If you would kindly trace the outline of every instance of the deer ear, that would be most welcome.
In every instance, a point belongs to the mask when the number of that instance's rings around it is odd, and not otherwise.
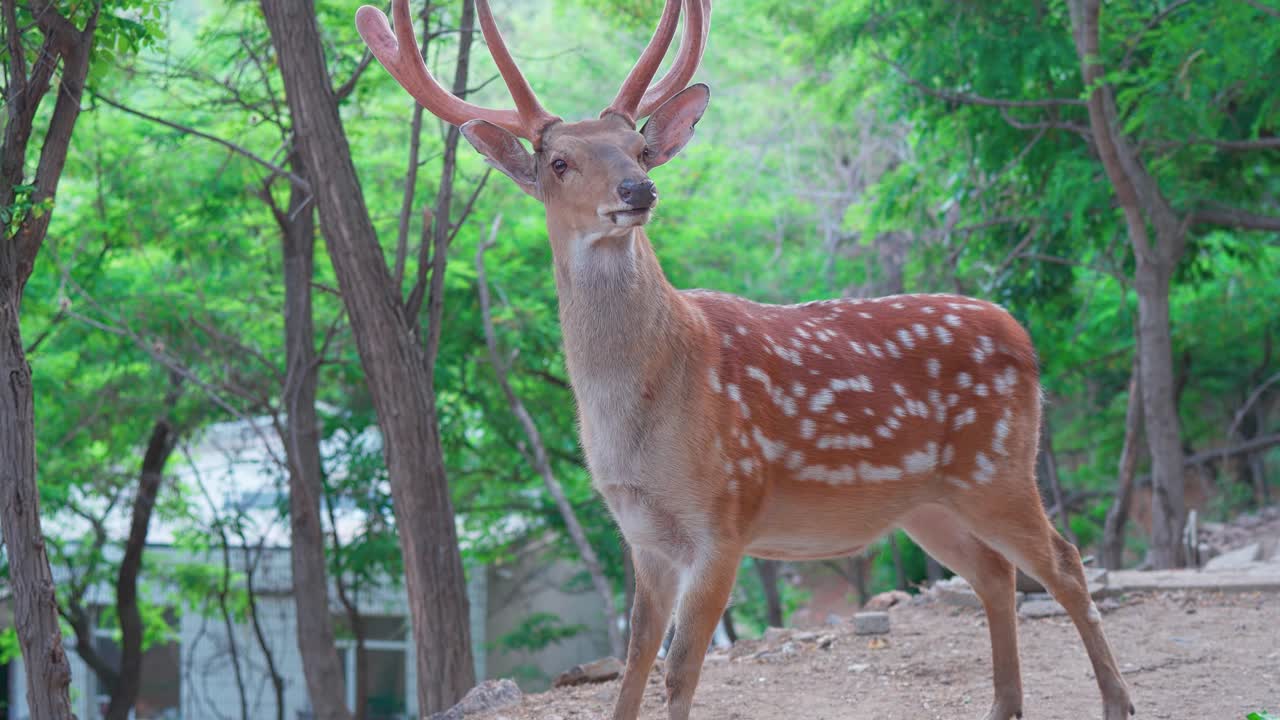
[[[699,121],[709,102],[710,92],[708,85],[700,83],[686,88],[663,104],[651,115],[641,131],[646,141],[646,163],[650,168],[662,165],[676,155],[692,138],[695,124]]]
[[[490,164],[511,178],[527,193],[536,197],[536,162],[534,156],[524,148],[517,136],[502,128],[483,120],[471,120],[460,126],[460,131],[475,149],[485,156]]]

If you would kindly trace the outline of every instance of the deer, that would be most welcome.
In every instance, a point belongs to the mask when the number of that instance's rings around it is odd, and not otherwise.
[[[1017,645],[1016,567],[1041,582],[1066,610],[1081,636],[1101,692],[1106,720],[1120,720],[1135,710],[1088,590],[1079,551],[1054,529],[1043,508],[1034,477],[1042,408],[1037,355],[1026,330],[998,304],[962,296],[908,294],[870,299],[841,298],[782,307],[709,290],[678,290],[667,280],[646,230],[660,199],[650,174],[685,148],[711,99],[707,84],[690,84],[704,54],[710,27],[710,0],[666,0],[657,28],[616,95],[597,118],[568,123],[544,109],[509,52],[486,0],[474,0],[483,36],[516,108],[484,108],[452,95],[426,69],[414,32],[407,0],[392,0],[393,27],[381,10],[367,5],[357,11],[357,28],[374,56],[421,106],[458,130],[477,151],[545,209],[567,368],[578,411],[581,442],[593,482],[629,546],[636,574],[631,633],[613,719],[637,719],[647,680],[672,618],[675,631],[666,657],[665,696],[669,720],[688,719],[705,653],[734,586],[743,556],[792,561],[848,556],[898,528],[972,586],[983,604],[989,626],[995,695],[987,720],[1022,717],[1023,697]],[[680,44],[665,75],[653,81],[684,13]]]

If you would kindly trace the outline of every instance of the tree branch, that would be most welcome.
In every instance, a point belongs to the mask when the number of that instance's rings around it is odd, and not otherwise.
[[[1216,225],[1239,230],[1251,230],[1280,232],[1280,217],[1264,215],[1241,209],[1222,206],[1199,209],[1191,215],[1191,223]]]
[[[183,133],[193,135],[220,145],[270,170],[276,175],[286,177],[292,182],[310,191],[310,185],[305,179],[285,168],[270,161],[235,143],[190,127],[136,110],[104,96],[90,89],[91,96],[109,106],[131,115],[165,126]]]

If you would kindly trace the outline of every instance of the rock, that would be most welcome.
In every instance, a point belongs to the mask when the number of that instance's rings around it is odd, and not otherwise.
[[[837,614],[833,613],[829,613],[826,617],[824,624],[828,626],[835,626],[843,624],[844,620]]]
[[[1252,563],[1243,568],[1210,572],[1189,569],[1140,571],[1115,571],[1110,574],[1107,592],[1115,596],[1131,592],[1156,591],[1166,592],[1187,591],[1199,591],[1233,593],[1238,592],[1280,592],[1280,564],[1264,563]]]
[[[1041,618],[1065,615],[1066,611],[1060,604],[1053,600],[1049,599],[1047,600],[1034,600],[1023,602],[1018,611],[1020,616],[1024,618]]]
[[[819,639],[819,635],[817,632],[809,631],[795,633],[791,638],[794,642],[809,643],[815,642]]]
[[[615,657],[607,657],[588,663],[578,665],[561,674],[555,679],[553,686],[558,688],[589,683],[598,683],[612,680],[620,676],[624,669],[624,664]]]
[[[887,612],[861,612],[854,615],[853,621],[855,635],[880,635],[887,634],[890,630],[890,620]]]
[[[955,606],[964,607],[983,608],[982,603],[968,582],[957,576],[947,579],[938,581],[933,586],[931,591],[939,601]]]
[[[430,715],[428,720],[460,720],[468,716],[512,706],[521,702],[522,693],[518,686],[510,679],[486,680],[469,691],[460,702],[448,710]]]
[[[835,635],[823,635],[817,639],[817,644],[820,649],[827,650],[832,647],[836,639]]]
[[[847,670],[851,673],[860,673],[864,672],[870,668],[870,665],[866,663],[856,663],[848,666]]]
[[[767,646],[776,646],[790,639],[792,635],[792,631],[786,628],[774,627],[770,627],[765,630],[762,640]]]
[[[868,600],[863,609],[869,611],[885,611],[897,605],[910,602],[912,595],[900,590],[893,590],[880,593]]]
[[[1261,543],[1255,542],[1243,547],[1226,552],[1211,559],[1202,567],[1206,571],[1234,570],[1245,568],[1261,558]]]

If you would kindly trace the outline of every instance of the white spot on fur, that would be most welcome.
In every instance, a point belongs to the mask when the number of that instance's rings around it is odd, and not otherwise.
[[[853,434],[846,434],[844,435],[826,435],[820,436],[817,440],[817,448],[822,449],[845,450],[850,449],[868,449],[874,446],[870,437]]]
[[[1006,395],[1011,393],[1017,382],[1017,370],[1012,366],[1008,366],[1000,373],[995,376],[993,382],[996,392],[1002,395]]]
[[[1000,455],[1007,455],[1006,440],[1012,430],[1010,420],[1012,416],[1012,410],[1007,408],[995,424],[992,448],[994,452]]]
[[[903,459],[903,469],[909,474],[922,474],[930,472],[936,469],[938,461],[938,446],[936,442],[929,442],[924,449],[906,454]]]
[[[945,323],[953,327],[959,327],[962,323],[961,319],[957,316],[949,313],[942,316]]]
[[[887,439],[891,439],[894,437],[894,433],[889,428],[884,425],[879,425],[875,430],[876,433],[883,438]]]
[[[977,396],[982,397],[987,397],[989,393],[987,385],[983,383],[980,383],[974,386],[974,392]]]
[[[888,354],[894,358],[901,358],[902,356],[896,344],[889,340],[885,340],[884,343],[885,349]]]
[[[914,339],[911,333],[906,329],[901,329],[896,333],[901,343],[905,348],[910,349],[914,348]]]
[[[722,389],[721,383],[719,377],[718,368],[713,366],[708,371],[708,378],[709,384],[713,392],[719,394]]]
[[[725,388],[730,399],[737,402],[741,402],[742,398],[740,389],[738,385],[730,382]]]
[[[975,461],[976,469],[974,470],[973,477],[975,481],[981,484],[989,483],[993,479],[995,472],[995,465],[984,453],[978,452],[975,457]]]
[[[954,459],[955,454],[955,450],[954,446],[950,444],[946,444],[943,448],[942,453],[942,461],[941,463],[943,467],[947,467],[951,465]]]
[[[945,345],[950,345],[953,340],[953,335],[948,329],[940,325],[934,327],[934,332],[939,342]]]
[[[859,474],[865,481],[874,482],[897,480],[902,477],[902,469],[895,466],[877,466],[864,461],[858,467]]]
[[[817,392],[810,398],[809,405],[810,412],[819,413],[824,411],[831,405],[834,400],[834,394],[830,388],[823,388]]]
[[[806,392],[805,386],[799,382],[793,382],[791,390],[792,395],[798,398],[804,396]]]
[[[920,339],[927,339],[929,334],[928,328],[923,323],[915,323],[913,326],[913,330]]]
[[[935,310],[932,306],[925,306],[920,310],[925,314],[934,314]]]
[[[972,376],[966,372],[960,372],[957,376],[956,381],[958,388],[965,389],[971,386],[972,382]]]
[[[849,343],[853,350],[860,355],[866,355],[867,353],[866,349],[864,348],[862,344],[856,341],[850,341]]]
[[[756,443],[760,446],[765,459],[772,462],[781,458],[786,449],[785,444],[772,440],[765,436],[758,427],[753,427],[752,433]]]
[[[953,423],[953,428],[958,429],[976,422],[977,414],[975,408],[967,408],[956,416]]]
[[[754,458],[748,457],[739,460],[739,466],[743,473],[750,474],[754,472],[756,468],[756,462]]]
[[[799,473],[797,477],[801,480],[816,481],[834,485],[853,483],[856,479],[856,472],[851,466],[845,465],[837,467],[830,467],[823,465],[805,466]]]
[[[838,423],[842,424],[846,424],[849,419],[847,414],[842,411],[838,411],[833,414],[834,420]]]
[[[937,358],[929,358],[926,362],[927,371],[929,376],[936,379],[940,377],[941,364]]]
[[[736,328],[737,333],[741,335],[748,335],[748,330],[744,325],[738,324]]]
[[[814,420],[810,418],[804,418],[801,422],[801,437],[805,439],[812,439],[816,433],[816,424]]]
[[[805,459],[803,452],[793,450],[787,454],[786,467],[790,470],[796,470],[803,466]]]

